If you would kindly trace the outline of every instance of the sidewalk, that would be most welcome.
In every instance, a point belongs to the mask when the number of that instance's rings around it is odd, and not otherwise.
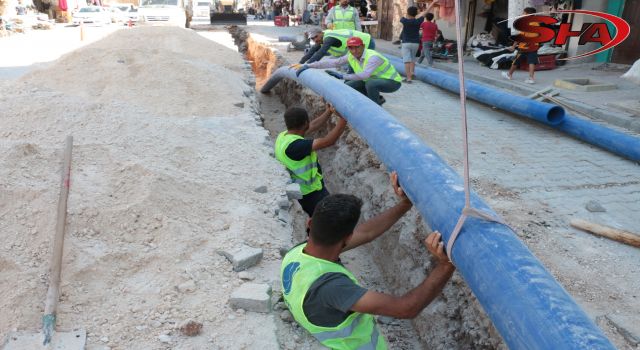
[[[518,70],[514,74],[514,79],[510,81],[505,79],[501,75],[502,70],[494,70],[484,66],[471,56],[466,56],[464,63],[465,77],[482,83],[501,88],[520,95],[530,95],[549,87],[553,87],[560,95],[554,96],[564,104],[569,113],[584,116],[626,129],[635,133],[640,133],[640,86],[619,77],[627,70],[615,65],[607,67],[599,63],[568,64],[552,70],[542,71],[535,71],[536,84],[530,85],[523,82],[528,76],[527,72]],[[584,92],[555,87],[553,82],[557,79],[589,79],[596,82],[615,85],[617,89],[602,91]],[[388,41],[376,38],[376,50],[388,54],[400,56],[399,45],[395,45]],[[458,74],[458,64],[450,61],[435,59],[434,67],[441,70]]]

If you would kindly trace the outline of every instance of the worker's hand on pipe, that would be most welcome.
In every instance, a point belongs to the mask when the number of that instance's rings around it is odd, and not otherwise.
[[[445,250],[444,243],[441,238],[441,234],[437,231],[435,231],[426,237],[424,243],[428,251],[433,255],[434,255],[438,263],[451,263],[449,257],[446,256]]]
[[[337,120],[336,121],[336,125],[339,126],[346,126],[347,124],[347,120],[345,118],[338,114]]]
[[[396,171],[393,171],[390,175],[391,183],[395,193],[402,200],[409,200],[404,191],[400,186],[398,178],[398,175]]]
[[[343,75],[335,71],[327,70],[326,73],[338,79],[343,79]]]
[[[302,65],[301,67],[297,69],[296,73],[296,77],[299,77],[301,73],[310,68],[309,67],[308,65]]]

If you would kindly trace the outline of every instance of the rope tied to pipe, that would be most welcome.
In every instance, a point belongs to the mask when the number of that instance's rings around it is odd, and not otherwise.
[[[502,224],[509,227],[502,219],[491,213],[472,207],[470,203],[469,165],[468,144],[468,134],[466,104],[466,95],[464,75],[464,64],[463,55],[464,51],[462,43],[461,28],[460,0],[455,0],[456,31],[459,74],[460,99],[462,122],[463,152],[464,178],[465,205],[455,226],[447,242],[446,252],[448,257],[452,262],[452,250],[455,242],[465,222],[468,217],[474,217]]]

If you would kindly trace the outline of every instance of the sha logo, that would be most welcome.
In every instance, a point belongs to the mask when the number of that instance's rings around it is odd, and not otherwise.
[[[602,46],[595,50],[576,56],[565,58],[567,60],[580,58],[596,54],[612,48],[621,43],[627,38],[630,32],[630,25],[622,18],[609,14],[601,12],[584,10],[558,10],[550,13],[572,13],[585,15],[604,19],[612,23],[615,28],[615,34],[613,38],[606,23],[592,23],[584,22],[580,30],[572,30],[572,23],[562,23],[557,27],[557,31],[553,29],[539,25],[537,24],[555,25],[559,21],[552,17],[544,15],[534,14],[523,16],[514,21],[514,27],[521,32],[537,34],[535,36],[526,36],[522,34],[515,37],[516,41],[534,44],[540,44],[551,42],[555,45],[563,45],[572,37],[579,38],[578,45],[584,45],[591,42],[600,43]]]

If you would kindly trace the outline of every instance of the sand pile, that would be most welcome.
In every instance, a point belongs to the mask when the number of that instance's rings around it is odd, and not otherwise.
[[[58,328],[85,327],[89,333],[88,349],[201,349],[257,347],[275,337],[268,315],[247,315],[229,310],[227,298],[241,282],[227,261],[216,252],[244,243],[265,249],[262,265],[253,271],[257,282],[273,283],[279,259],[278,247],[289,243],[290,235],[274,215],[275,203],[283,192],[287,176],[274,159],[268,156],[267,132],[256,124],[251,88],[244,83],[246,69],[239,53],[209,41],[192,32],[176,28],[143,28],[119,31],[104,40],[67,55],[56,64],[4,85],[0,101],[0,301],[0,343],[11,329],[38,329],[46,291],[51,239],[54,231],[63,143],[67,133],[75,137]],[[203,323],[202,335],[191,339],[181,335],[175,328],[189,317]],[[237,339],[236,329],[255,329],[253,336]],[[253,191],[266,184],[267,194]]]
[[[223,115],[240,112],[248,87],[236,76],[245,69],[237,52],[226,47],[204,39],[193,31],[168,27],[142,27],[129,30],[121,30],[100,41],[64,56],[51,68],[28,75],[24,80],[37,86],[89,98],[102,103],[123,102],[154,115],[187,116],[200,116]]]

